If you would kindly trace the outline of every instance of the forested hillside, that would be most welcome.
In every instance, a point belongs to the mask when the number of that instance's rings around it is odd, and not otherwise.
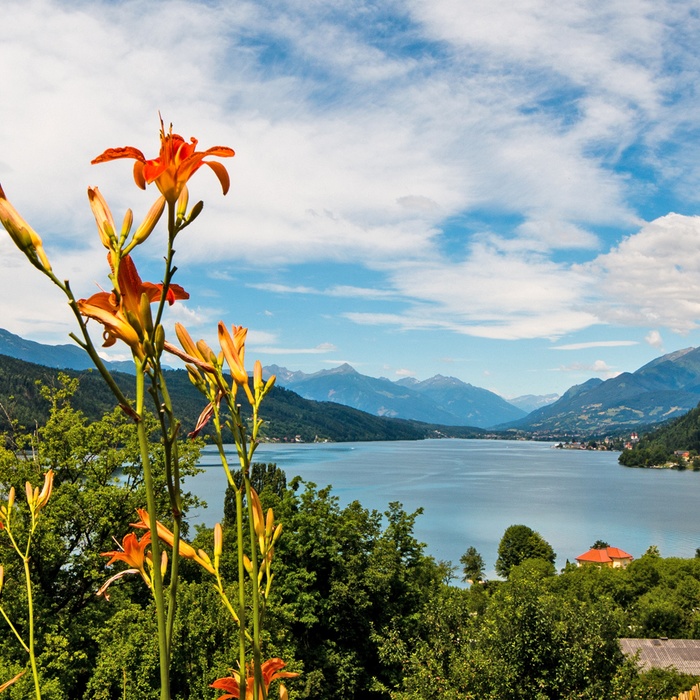
[[[691,467],[695,469],[700,469],[700,460],[696,459],[700,452],[700,407],[696,407],[686,414],[642,436],[632,449],[623,450],[618,461],[625,466],[636,467],[643,467],[662,466],[668,464],[681,468]],[[687,457],[679,453],[689,453]]]
[[[274,387],[265,402],[263,436],[268,439],[287,440],[300,439],[307,442],[317,439],[337,441],[410,440],[441,436],[458,437],[481,437],[485,432],[476,428],[446,427],[405,420],[378,417],[335,403],[310,401],[280,387]],[[48,404],[40,399],[37,381],[49,386],[59,386],[59,372],[80,380],[79,387],[73,400],[74,406],[94,421],[115,407],[114,397],[95,370],[75,371],[49,368],[0,355],[0,430],[8,430],[10,419],[27,428],[45,423],[48,416]],[[192,430],[203,407],[203,401],[199,392],[193,387],[185,370],[171,370],[166,372],[169,390],[178,415],[182,417],[183,433]],[[116,372],[113,377],[127,397],[133,397],[134,376]],[[245,403],[242,407],[244,414],[250,415],[250,408]]]

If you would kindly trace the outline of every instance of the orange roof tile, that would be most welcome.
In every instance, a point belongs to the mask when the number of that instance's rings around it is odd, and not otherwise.
[[[615,547],[608,547],[606,551],[607,551],[608,555],[611,559],[627,559],[632,560],[633,556],[625,552],[625,551]]]
[[[614,560],[627,559],[632,561],[633,556],[616,547],[608,547],[605,549],[590,549],[585,553],[575,558],[578,561],[601,563],[608,563]]]
[[[576,561],[582,561],[598,563],[608,563],[612,561],[608,555],[606,549],[591,549],[580,556],[576,557]]]

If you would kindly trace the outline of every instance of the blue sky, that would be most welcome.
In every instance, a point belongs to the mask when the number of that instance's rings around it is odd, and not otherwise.
[[[404,0],[397,2],[286,0],[270,3],[4,0],[0,62],[0,181],[10,199],[42,236],[55,271],[82,297],[107,284],[106,263],[85,194],[88,185],[98,185],[119,220],[127,206],[143,216],[156,194],[135,188],[128,160],[92,167],[88,162],[107,147],[134,145],[153,158],[158,150],[158,111],[184,137],[196,136],[202,147],[229,145],[238,153],[228,164],[233,186],[224,198],[212,173],[204,168],[191,180],[191,198],[205,200],[205,213],[178,241],[178,282],[190,291],[190,301],[173,306],[168,320],[213,343],[218,319],[250,327],[248,358],[311,372],[349,362],[361,373],[391,378],[450,375],[508,396],[562,392],[575,383],[634,370],[663,353],[700,344],[700,57],[698,4],[681,0],[552,3],[547,0]],[[0,327],[41,342],[64,343],[73,326],[64,302],[3,236],[0,240]],[[138,251],[137,264],[144,279],[161,279],[162,231]]]

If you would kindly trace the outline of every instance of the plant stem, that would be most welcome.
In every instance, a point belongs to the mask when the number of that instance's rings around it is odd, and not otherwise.
[[[35,689],[35,693],[37,700],[41,700],[41,695],[40,684],[34,646],[35,637],[33,600],[30,573],[28,551],[27,555],[22,557],[24,566],[27,595],[29,638],[28,650],[34,683]]]
[[[179,459],[177,439],[180,424],[175,418],[172,408],[172,404],[163,375],[159,357],[152,359],[154,367],[152,378],[151,394],[158,410],[164,450],[164,459],[167,487],[170,501],[173,520],[173,542],[167,622],[167,632],[168,648],[172,648],[172,642],[175,616],[177,609],[177,595],[179,576],[179,546],[181,533],[182,505],[180,486]]]
[[[260,604],[259,595],[257,539],[252,511],[251,486],[249,477],[246,472],[244,479],[248,509],[249,533],[251,546],[252,578],[253,635],[254,684],[254,699],[261,695],[265,699],[266,693],[262,677],[262,664],[260,638]]]
[[[245,600],[245,577],[243,535],[243,507],[242,488],[235,486],[236,507],[237,544],[238,564],[239,616],[239,664],[240,668],[239,683],[239,695],[245,697],[246,691],[246,662],[245,633],[246,629]]]
[[[157,507],[150,459],[148,438],[143,420],[138,420],[137,427],[147,500],[147,508],[150,517],[151,547],[153,565],[152,570],[153,592],[156,608],[158,635],[161,688],[161,700],[170,700],[170,685],[169,681],[170,649],[167,633],[163,581],[161,569],[161,548],[157,528]],[[139,416],[143,417],[144,405],[144,367],[142,361],[135,359],[136,375],[136,411]]]
[[[4,609],[0,605],[0,612],[10,628],[20,643],[27,653],[29,653],[29,648],[6,613]]]

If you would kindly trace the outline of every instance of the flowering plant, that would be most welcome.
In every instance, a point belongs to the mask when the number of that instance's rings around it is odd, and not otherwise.
[[[197,562],[211,577],[224,605],[238,625],[237,672],[229,678],[215,680],[211,686],[228,691],[223,697],[266,698],[271,680],[297,676],[291,672],[279,672],[285,663],[278,659],[261,660],[262,608],[270,590],[273,551],[282,529],[271,510],[264,516],[259,499],[249,480],[250,470],[262,423],[259,413],[262,401],[274,384],[274,376],[263,381],[261,364],[256,361],[251,385],[244,363],[247,329],[218,323],[220,352],[216,353],[203,341],[194,342],[184,326],[175,326],[181,348],[167,340],[163,322],[166,307],[190,295],[174,281],[174,243],[178,235],[198,217],[204,207],[201,200],[189,209],[188,181],[205,164],[215,173],[225,195],[231,185],[226,167],[216,159],[234,156],[232,148],[217,146],[198,152],[196,139],[185,140],[170,129],[166,131],[161,120],[159,156],[149,160],[136,147],[109,148],[91,162],[102,163],[123,158],[134,159],[134,180],[141,189],[154,183],[160,194],[139,226],[133,231],[133,213],[128,209],[119,230],[107,202],[97,187],[88,187],[88,199],[107,258],[112,289],[77,300],[68,282],[55,275],[40,237],[11,204],[0,186],[0,221],[24,256],[65,294],[81,332],[70,336],[87,352],[124,411],[132,418],[138,435],[147,502],[132,527],[147,531],[139,538],[133,531],[125,535],[117,549],[102,554],[109,558],[108,565],[121,562],[128,566],[108,579],[98,592],[106,597],[109,586],[128,574],[138,574],[153,595],[157,620],[161,700],[169,700],[174,621],[178,602],[179,559],[184,558]],[[181,537],[183,510],[178,442],[181,427],[168,392],[162,361],[165,351],[184,360],[192,383],[204,394],[207,403],[192,434],[197,434],[210,419],[227,481],[234,490],[237,504],[236,543],[238,555],[237,598],[230,601],[219,567],[224,538],[220,524],[215,527],[213,558],[202,549],[196,550]],[[89,320],[101,325],[103,347],[122,342],[130,349],[135,368],[135,402],[129,402],[106,367],[88,330]],[[163,468],[172,519],[172,530],[158,520],[156,488],[145,426],[146,394],[150,393],[159,422],[163,449]],[[138,246],[152,234],[165,214],[166,225],[165,268],[162,283],[142,281],[133,256]],[[32,525],[51,494],[51,479],[48,474],[43,491],[26,487]],[[224,447],[224,430],[228,430],[234,442],[243,479],[239,486],[234,480]],[[14,490],[0,512],[0,526],[12,537],[10,524]],[[241,387],[254,413],[250,426],[242,417],[236,394]],[[34,656],[31,623],[29,644],[24,644],[32,664],[37,699],[42,696]],[[28,599],[31,607],[31,587],[28,574],[29,542],[25,551],[15,548],[26,564]],[[0,686],[1,691],[19,676]],[[3,616],[17,634],[4,610]],[[4,572],[0,566],[0,587]]]

